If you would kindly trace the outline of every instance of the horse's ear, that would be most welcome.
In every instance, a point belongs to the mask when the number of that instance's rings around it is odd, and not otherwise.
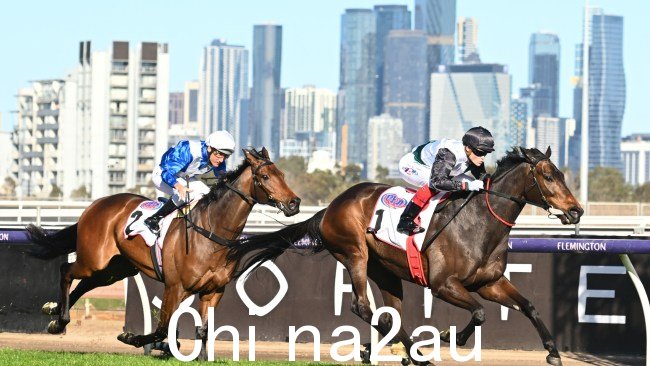
[[[529,153],[529,150],[526,149],[522,147],[517,147],[516,149],[519,156],[527,161],[527,162],[532,163],[533,161],[533,159]]]
[[[551,153],[552,153],[550,145],[549,145],[545,153],[546,157],[549,158],[551,157]]]
[[[246,149],[242,149],[243,152],[245,156],[245,158],[248,162],[249,164],[254,165],[258,160],[255,154],[250,150]]]
[[[262,147],[261,154],[264,158],[269,159],[270,159],[269,154],[266,148],[264,147]]]

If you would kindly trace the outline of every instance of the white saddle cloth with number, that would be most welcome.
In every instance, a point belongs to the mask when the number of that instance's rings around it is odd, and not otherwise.
[[[408,235],[397,232],[396,228],[403,210],[416,192],[402,187],[392,187],[384,192],[377,201],[369,227],[373,232],[376,238],[383,242],[397,247],[403,250],[406,250]],[[426,229],[433,215],[436,206],[446,198],[449,192],[438,192],[420,212],[419,217],[420,225]],[[420,251],[427,231],[414,235],[414,242]]]
[[[131,213],[124,229],[125,238],[133,237],[139,235],[143,238],[146,244],[150,247],[157,244],[157,249],[161,249],[167,231],[171,222],[176,215],[176,210],[171,214],[167,215],[164,219],[159,222],[160,229],[160,236],[157,236],[148,229],[144,224],[144,220],[156,213],[159,208],[162,207],[163,203],[158,201],[144,201]]]

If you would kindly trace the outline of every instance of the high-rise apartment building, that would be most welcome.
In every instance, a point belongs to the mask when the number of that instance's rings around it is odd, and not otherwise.
[[[298,155],[309,158],[314,150],[326,150],[331,154],[335,153],[336,133],[335,129],[336,125],[337,97],[335,93],[327,89],[317,88],[313,86],[306,86],[302,88],[289,88],[285,90],[284,105],[282,116],[281,143],[280,156]]]
[[[533,146],[545,153],[547,147],[551,147],[552,153],[551,160],[557,167],[562,168],[568,165],[569,142],[575,131],[576,123],[574,119],[538,116],[533,121],[533,125],[535,132],[535,142]]]
[[[452,65],[441,67],[439,72],[431,75],[430,139],[450,138],[461,139],[465,131],[472,127],[482,126],[490,130],[495,139],[495,153],[488,155],[487,165],[494,165],[497,159],[503,156],[506,150],[513,145],[513,140],[510,134],[510,90],[511,78],[504,65],[492,64],[469,64],[465,65]]]
[[[533,100],[533,117],[544,116],[557,117],[559,114],[559,81],[560,59],[560,45],[558,35],[547,32],[539,32],[531,35],[529,46],[529,84],[535,86],[538,90]]]
[[[457,41],[459,57],[462,63],[481,63],[478,49],[478,23],[476,19],[471,17],[460,17],[458,21],[457,30]]]
[[[205,47],[201,63],[199,86],[199,122],[202,136],[206,136],[217,130],[225,130],[231,133],[238,141],[242,141],[241,114],[241,100],[248,97],[248,51],[243,46],[229,45],[223,39],[214,39],[210,45]],[[233,158],[238,161],[241,156],[241,150],[236,148]]]
[[[74,160],[65,165],[63,191],[67,197],[72,191],[82,189],[90,193],[93,199],[112,194],[134,190],[145,194],[145,187],[151,186],[151,173],[160,158],[167,148],[169,111],[169,57],[167,44],[144,42],[131,49],[129,43],[115,41],[107,51],[90,52],[90,42],[80,42],[79,63],[66,80],[66,105],[70,111],[60,125],[72,125],[75,137],[68,139],[61,146],[72,151],[62,153]],[[67,185],[68,177],[72,183]]]
[[[15,150],[12,175],[17,184],[17,196],[46,198],[55,190],[64,190],[71,180],[70,172],[64,169],[74,162],[74,157],[67,154],[76,152],[73,148],[75,135],[73,120],[74,110],[74,96],[69,100],[66,94],[72,94],[73,89],[62,79],[32,81],[31,87],[20,89],[17,95],[17,105],[16,122],[12,136],[13,146]]]
[[[621,148],[621,156],[623,163],[623,172],[626,183],[636,186],[642,185],[650,181],[650,134],[633,134],[622,139]]]
[[[169,97],[169,126],[183,124],[184,112],[184,92],[170,92]]]
[[[405,5],[378,5],[374,7],[374,12],[376,24],[375,58],[376,86],[375,85],[376,97],[375,101],[376,107],[375,114],[378,115],[382,113],[383,109],[384,62],[384,58],[391,51],[386,51],[386,45],[387,39],[391,30],[399,29],[411,30],[411,13]]]
[[[384,113],[401,120],[403,128],[402,134],[404,141],[414,147],[427,141],[428,131],[428,125],[426,117],[428,75],[426,53],[426,35],[421,30],[391,30],[386,40],[386,50],[384,68],[384,103]]]
[[[259,148],[263,146],[269,150],[272,158],[277,157],[279,153],[281,104],[282,99],[281,80],[282,27],[281,25],[264,24],[254,26],[253,45],[253,84],[251,100],[251,126],[249,130],[252,135],[252,144]]]
[[[373,11],[369,9],[347,9],[341,18],[341,33],[339,106],[341,110],[337,130],[340,140],[337,144],[341,150],[341,157],[344,165],[349,163],[364,164],[367,158],[367,131],[369,118],[373,116],[376,110],[375,87],[375,62],[376,30],[375,17]]]
[[[377,168],[380,166],[387,169],[389,177],[399,177],[399,161],[404,154],[409,151],[409,145],[404,142],[402,135],[402,123],[399,118],[395,118],[387,114],[383,114],[369,119],[368,127],[367,178],[371,180],[377,178]]]
[[[183,114],[181,123],[171,125],[168,134],[168,146],[170,147],[176,145],[179,141],[186,140],[198,140],[205,139],[202,128],[200,128],[199,119],[199,89],[200,85],[199,81],[190,81],[185,83],[183,93],[182,91],[183,107]]]

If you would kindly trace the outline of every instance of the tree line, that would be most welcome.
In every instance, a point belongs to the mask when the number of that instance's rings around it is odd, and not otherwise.
[[[350,165],[343,168],[338,165],[334,171],[317,170],[307,173],[307,163],[304,158],[295,156],[281,158],[275,163],[285,174],[285,178],[289,186],[301,197],[304,205],[326,205],[343,191],[356,184],[362,182],[361,175],[361,168],[356,165]],[[625,179],[619,170],[612,168],[598,167],[589,172],[589,202],[650,202],[650,181],[636,187],[625,183]],[[392,185],[405,185],[404,180],[388,178],[389,172],[387,168],[378,165],[376,182]],[[7,176],[0,188],[0,196],[10,199],[16,198],[16,182]],[[567,185],[575,195],[579,196],[579,178],[569,170],[565,168],[564,172]],[[90,194],[83,185],[73,191],[71,199],[85,200],[90,199]],[[128,192],[141,194],[150,193],[155,196],[153,185],[131,188]],[[50,198],[61,198],[63,194],[60,188],[55,186],[50,193]],[[205,183],[212,183],[208,178]],[[488,171],[493,170],[488,167]]]

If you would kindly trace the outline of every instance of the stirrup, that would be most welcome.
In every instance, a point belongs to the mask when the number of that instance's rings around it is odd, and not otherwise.
[[[144,220],[145,225],[153,234],[158,235],[161,229],[160,228],[160,222],[161,218],[157,218],[154,216],[152,216]]]
[[[426,230],[422,227],[416,224],[412,221],[409,221],[407,225],[401,226],[403,225],[398,224],[397,229],[398,232],[407,235],[412,235],[421,233],[425,231]]]

